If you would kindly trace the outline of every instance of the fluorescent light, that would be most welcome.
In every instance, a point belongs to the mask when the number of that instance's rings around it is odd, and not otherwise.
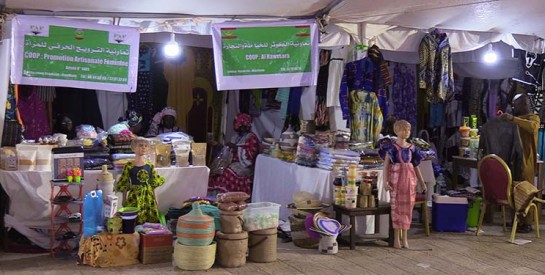
[[[174,33],[171,33],[170,41],[164,46],[163,51],[165,55],[165,56],[173,58],[174,57],[176,57],[180,55],[181,51],[180,45],[176,42]]]
[[[488,50],[486,52],[483,56],[483,61],[488,64],[492,64],[496,62],[498,58],[498,57],[495,51],[493,50],[492,45],[493,44],[489,44]]]

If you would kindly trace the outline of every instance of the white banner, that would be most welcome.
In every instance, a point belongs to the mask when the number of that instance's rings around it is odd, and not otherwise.
[[[316,85],[319,67],[318,58],[318,51],[319,35],[317,27],[313,20],[291,20],[276,22],[230,22],[214,24],[212,28],[214,57],[217,86],[218,90],[226,90],[310,86]]]
[[[121,92],[135,92],[137,84],[138,61],[140,35],[138,29],[80,21],[48,17],[18,15],[12,21],[11,82],[15,84],[22,84],[46,86],[59,86]]]

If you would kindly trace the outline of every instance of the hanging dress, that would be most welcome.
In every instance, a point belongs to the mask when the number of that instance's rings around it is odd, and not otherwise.
[[[396,143],[390,144],[382,144],[379,153],[384,160],[387,153],[390,157],[390,164],[388,172],[389,174],[389,181],[393,190],[390,191],[391,215],[393,228],[405,230],[409,229],[412,221],[412,213],[415,201],[417,180],[415,169],[419,164],[422,159],[418,149],[412,144],[406,148],[401,147]]]

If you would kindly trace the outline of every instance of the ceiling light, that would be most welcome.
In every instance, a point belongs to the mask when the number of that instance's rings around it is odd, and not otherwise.
[[[180,45],[176,42],[174,33],[171,33],[170,40],[164,47],[163,50],[165,56],[173,58],[174,57],[176,57],[180,55],[181,51]]]
[[[493,49],[492,44],[490,44],[488,45],[488,49],[485,53],[483,57],[484,64],[485,63],[490,64],[492,64],[496,62],[498,58],[496,53]]]

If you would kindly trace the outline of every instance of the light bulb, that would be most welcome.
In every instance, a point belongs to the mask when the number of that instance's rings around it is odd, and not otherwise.
[[[483,57],[483,60],[485,63],[492,64],[496,62],[498,58],[496,53],[493,49],[491,44],[489,44],[489,48],[486,52]]]
[[[179,44],[176,42],[174,33],[171,33],[171,37],[169,42],[165,45],[163,49],[164,53],[167,57],[175,57],[179,55],[180,55],[181,51]]]

